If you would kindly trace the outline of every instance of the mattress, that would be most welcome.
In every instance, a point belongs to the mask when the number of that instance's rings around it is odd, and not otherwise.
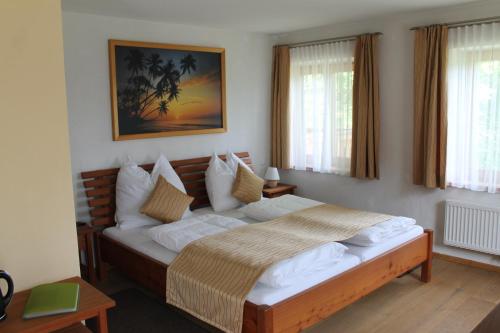
[[[344,244],[348,249],[340,262],[326,269],[314,272],[309,275],[304,275],[302,279],[292,286],[280,288],[274,288],[258,283],[248,295],[247,300],[257,305],[267,304],[272,305],[303,291],[330,278],[334,277],[354,267],[362,262],[369,260],[422,234],[424,230],[419,226],[414,226],[407,232],[379,245],[370,247],[361,247],[348,244]],[[177,253],[173,252],[153,241],[145,232],[152,226],[142,227],[124,230],[116,227],[106,228],[103,232],[106,236],[150,257],[158,261],[168,265],[175,259]],[[217,214],[241,219],[248,223],[257,223],[258,221],[249,218],[245,218],[244,214],[236,209],[223,212],[219,212],[215,213],[211,208],[204,208],[193,211],[194,214]]]
[[[374,246],[369,246],[365,247],[352,245],[347,243],[342,243],[349,248],[346,253],[354,255],[360,258],[361,261],[364,262],[372,259],[402,244],[415,238],[424,233],[424,231],[422,227],[418,225],[414,225],[407,231],[378,245]]]

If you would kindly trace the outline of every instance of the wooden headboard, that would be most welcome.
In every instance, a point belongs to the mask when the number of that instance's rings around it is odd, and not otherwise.
[[[83,172],[81,174],[89,208],[89,212],[91,217],[91,224],[95,226],[101,226],[105,227],[114,225],[115,203],[115,195],[116,179],[120,168],[113,168],[107,169]],[[190,207],[194,209],[210,205],[206,190],[205,181],[205,172],[211,157],[196,158],[183,160],[170,161],[172,166],[184,184],[187,194],[195,198]],[[247,151],[234,154],[243,160],[248,165],[253,164]],[[149,172],[153,169],[154,163],[141,165],[142,168]],[[221,159],[226,160],[226,155],[218,155]]]

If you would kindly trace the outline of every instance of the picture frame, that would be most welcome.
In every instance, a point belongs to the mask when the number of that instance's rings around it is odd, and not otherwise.
[[[113,141],[188,135],[223,133],[227,131],[225,76],[225,48],[118,40],[111,39],[108,41]]]

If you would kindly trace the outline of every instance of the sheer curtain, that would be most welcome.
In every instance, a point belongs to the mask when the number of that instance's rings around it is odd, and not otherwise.
[[[446,176],[448,184],[452,186],[493,193],[500,193],[500,23],[491,23],[450,29],[448,47],[448,140]]]
[[[334,173],[345,175],[349,174],[350,167],[352,121],[353,77],[353,66],[355,41],[344,41],[332,43],[292,48],[290,52],[290,161],[291,167],[300,170],[308,169],[319,172]]]

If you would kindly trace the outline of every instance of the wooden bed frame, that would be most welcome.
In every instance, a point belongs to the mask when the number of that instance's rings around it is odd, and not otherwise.
[[[243,333],[298,332],[318,322],[412,269],[421,265],[421,281],[429,282],[431,278],[433,231],[425,229],[425,233],[375,258],[280,302],[271,306],[265,305],[256,305],[247,301],[244,306],[244,314]],[[154,292],[164,299],[166,294],[166,279],[167,265],[143,254],[100,233],[97,238],[97,249],[99,276],[102,280],[106,275],[106,265],[113,265],[131,278]],[[104,227],[114,226],[115,198],[115,185],[118,168],[80,173],[88,200],[93,225]],[[197,158],[170,162],[185,185],[188,194],[196,198],[191,205],[192,209],[208,206],[209,202],[204,181],[204,172],[207,168],[210,157]],[[235,154],[243,159],[245,163],[251,166],[251,160],[247,152]],[[141,166],[147,171],[151,171],[153,163]],[[225,160],[225,155],[219,156]]]

